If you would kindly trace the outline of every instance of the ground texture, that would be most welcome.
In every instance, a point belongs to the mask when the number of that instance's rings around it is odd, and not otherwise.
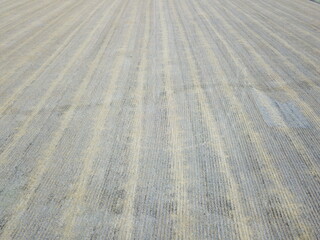
[[[89,0],[0,0],[0,239],[264,239],[320,239],[320,5],[312,1],[298,0]]]

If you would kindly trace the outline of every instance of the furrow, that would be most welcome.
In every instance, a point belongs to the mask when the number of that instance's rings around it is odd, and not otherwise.
[[[213,150],[218,154],[220,161],[220,165],[221,171],[225,173],[228,182],[229,187],[227,195],[228,195],[228,198],[233,200],[232,202],[235,206],[234,213],[235,211],[237,226],[238,224],[238,233],[240,239],[252,239],[252,234],[248,225],[247,221],[247,217],[243,210],[243,205],[239,187],[235,180],[232,172],[232,168],[229,162],[230,160],[226,154],[225,144],[221,136],[217,127],[217,124],[212,116],[212,109],[208,106],[207,102],[206,97],[201,90],[203,89],[196,87],[196,93],[199,99],[201,112],[203,113],[203,116],[206,127],[210,133],[210,136],[214,137],[214,139],[209,139]],[[188,63],[189,64],[191,77],[195,86],[200,86],[201,84],[200,80],[199,80],[197,64],[195,61],[195,58],[192,52],[190,42],[188,42],[188,37],[183,30],[184,26],[181,26],[181,22],[178,22],[181,34],[183,32],[182,40],[186,54]],[[171,9],[177,9],[176,6]]]
[[[274,165],[274,161],[271,156],[267,151],[264,146],[264,141],[260,133],[248,127],[253,125],[251,118],[247,115],[240,102],[237,100],[232,88],[225,81],[221,81],[223,88],[225,96],[231,103],[234,111],[236,111],[240,121],[241,121],[245,132],[250,138],[255,149],[259,153],[259,157],[265,162],[264,169],[261,173],[264,177],[271,180],[278,187],[274,191],[283,202],[282,206],[286,213],[289,221],[293,221],[292,224],[294,224],[295,228],[300,229],[301,233],[306,237],[311,235],[309,227],[305,226],[301,221],[299,221],[301,214],[300,210],[296,203],[295,199],[291,192],[284,186],[282,182],[282,178],[279,174],[279,172]],[[210,63],[216,66],[219,66],[218,58],[214,54],[211,50],[207,52]],[[217,75],[222,76],[222,79],[228,79],[228,78],[220,67],[216,68]],[[202,11],[198,6],[197,9],[200,13]],[[202,43],[206,46],[208,46],[208,43],[204,42]],[[215,11],[215,16],[219,15]],[[199,31],[199,36],[203,35]]]
[[[65,14],[59,16],[59,21],[55,22],[59,28],[54,31],[50,31],[50,37],[45,37],[45,40],[43,41],[34,48],[26,50],[25,55],[17,59],[14,57],[7,57],[7,59],[11,59],[2,64],[2,68],[5,74],[1,75],[0,82],[1,80],[1,87],[4,100],[6,95],[3,95],[9,91],[10,85],[13,85],[14,81],[17,76],[17,73],[21,70],[21,72],[18,76],[20,77],[25,74],[26,70],[23,68],[31,62],[35,64],[37,63],[35,59],[40,54],[40,58],[42,55],[42,53],[46,53],[46,51],[52,42],[56,40],[60,40],[64,37],[68,38],[71,31],[71,33],[81,25],[83,18],[81,13],[82,13],[89,9],[82,3],[85,1],[80,1],[75,5],[71,5],[71,8],[66,10]],[[36,39],[36,34],[32,34],[32,40]],[[41,68],[47,61],[39,63]],[[32,44],[33,41],[31,41],[25,45]],[[75,22],[71,26],[69,22]],[[66,29],[65,26],[67,27],[70,25],[70,27]],[[81,10],[77,8],[80,6]],[[4,86],[6,82],[7,86]],[[53,54],[55,53],[53,49]]]
[[[166,20],[164,17],[165,6],[162,1],[160,4],[160,23],[162,34],[162,52],[163,80],[165,83],[165,89],[168,111],[168,125],[169,143],[168,145],[171,156],[172,166],[172,170],[174,185],[174,193],[176,194],[177,208],[177,213],[174,217],[176,226],[174,228],[175,239],[193,239],[193,228],[192,217],[190,214],[190,208],[188,200],[187,191],[188,181],[185,175],[186,173],[185,158],[182,150],[183,148],[182,143],[180,139],[182,130],[179,125],[178,121],[179,117],[176,112],[177,104],[174,96],[174,92],[172,84],[173,79],[171,75],[173,71],[170,60],[169,38]]]
[[[68,211],[67,211],[63,217],[65,220],[66,224],[64,232],[64,238],[69,239],[73,239],[74,237],[73,229],[76,222],[76,216],[81,213],[81,209],[79,207],[83,204],[84,196],[87,190],[86,190],[89,177],[92,174],[93,160],[98,152],[101,139],[101,132],[104,128],[104,125],[109,112],[110,106],[117,84],[118,79],[121,72],[122,67],[124,59],[124,55],[122,55],[115,59],[114,68],[110,80],[110,84],[103,100],[102,106],[105,107],[100,111],[95,119],[93,134],[92,138],[83,159],[83,165],[82,169],[78,178],[79,180],[74,189],[75,189],[71,196],[68,197],[72,200],[71,206],[74,206]],[[97,63],[92,65],[92,73],[94,72],[94,68],[98,62],[102,61],[104,51],[100,51],[96,59]],[[125,37],[124,46],[127,46],[130,39],[133,28],[132,27]],[[123,7],[118,16],[117,20],[119,20],[124,10],[127,5],[123,3]],[[114,29],[118,26],[114,24],[112,27]],[[102,50],[107,47],[105,45]]]
[[[61,54],[71,43],[74,38],[79,32],[87,23],[88,22],[84,21],[76,27],[69,35],[60,47],[42,64],[40,68],[36,71],[18,87],[17,88],[6,101],[3,102],[1,107],[0,110],[0,114],[3,115],[3,114],[8,108],[13,103],[17,100],[19,95],[43,74],[44,71],[47,70],[48,66],[58,58]],[[97,7],[92,13],[88,15],[89,16],[85,19],[90,19],[99,8]],[[55,81],[54,84],[58,84]]]
[[[59,129],[55,132],[53,137],[50,142],[49,147],[46,148],[42,156],[42,160],[39,159],[38,165],[34,168],[30,174],[32,177],[29,181],[26,193],[18,202],[16,206],[14,211],[13,216],[6,224],[1,235],[2,238],[7,239],[11,236],[12,233],[15,229],[20,217],[23,212],[27,207],[31,198],[36,190],[38,185],[41,180],[43,175],[47,169],[50,157],[55,150],[56,145],[58,144],[66,128],[71,121],[72,120],[72,116],[77,105],[73,104],[68,112],[64,115],[63,119],[60,124]],[[77,92],[72,101],[74,103],[79,101],[86,90],[86,87],[91,80],[90,78],[84,78],[84,80],[79,87]],[[94,34],[98,30],[100,25],[98,23],[91,33],[83,43],[78,50],[78,54],[75,55],[75,59],[77,59],[79,54],[83,52],[83,51],[92,40],[90,36]],[[73,66],[73,61],[70,61],[69,66],[65,66],[67,70],[72,64]],[[109,16],[105,13],[104,17],[106,18]],[[104,18],[99,21],[104,23]],[[95,68],[92,64],[90,68]],[[99,4],[97,8],[101,7]],[[109,10],[112,9],[110,5]],[[63,77],[64,72],[60,77],[61,76]],[[118,19],[120,15],[118,15]],[[115,2],[112,3],[115,4]]]
[[[150,39],[150,7],[147,7],[145,20],[146,22],[144,31],[145,33],[143,37],[144,45],[143,43],[142,54],[140,64],[138,70],[137,81],[137,85],[135,95],[136,100],[135,103],[136,109],[135,111],[132,135],[133,140],[130,151],[132,156],[128,167],[129,171],[129,175],[125,189],[128,197],[125,200],[123,213],[120,219],[119,218],[120,233],[119,237],[122,239],[133,239],[134,221],[134,204],[139,176],[139,168],[141,167],[139,162],[141,155],[141,148],[143,133],[143,126],[142,124],[144,115],[143,114],[144,86],[145,87],[147,64],[147,53]],[[150,6],[150,3],[145,5]]]

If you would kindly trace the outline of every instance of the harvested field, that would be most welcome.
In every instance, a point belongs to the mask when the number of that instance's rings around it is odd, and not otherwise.
[[[320,3],[304,0],[225,0],[41,0],[0,0],[0,239],[224,239],[320,239],[320,13]]]

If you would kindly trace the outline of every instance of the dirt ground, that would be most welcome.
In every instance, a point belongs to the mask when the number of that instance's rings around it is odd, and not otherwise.
[[[0,239],[147,239],[226,239],[320,239],[320,13],[320,4],[306,0],[110,0],[0,0]]]

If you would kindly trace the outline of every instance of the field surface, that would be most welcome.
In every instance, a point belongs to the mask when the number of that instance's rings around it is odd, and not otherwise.
[[[241,239],[320,239],[320,5],[312,1],[300,0],[43,0],[0,0],[0,240],[15,239],[76,239],[222,239],[226,240]]]

